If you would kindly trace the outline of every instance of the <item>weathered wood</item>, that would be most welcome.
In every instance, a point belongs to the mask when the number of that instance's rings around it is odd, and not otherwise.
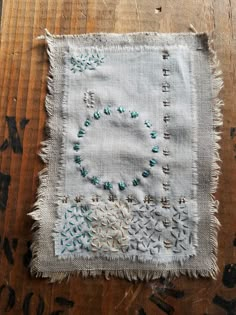
[[[9,314],[50,314],[58,310],[65,311],[54,314],[80,314],[84,315],[99,314],[148,314],[213,315],[236,314],[235,301],[228,303],[236,297],[236,214],[235,210],[236,202],[236,123],[235,96],[236,36],[236,0],[215,1],[211,0],[156,0],[133,0],[128,1],[124,0],[63,0],[4,0],[2,8],[0,62],[0,226],[1,245],[0,258],[0,315],[9,309]],[[93,32],[132,32],[139,31],[186,32],[191,22],[198,31],[212,31],[224,75],[225,87],[222,96],[225,102],[223,136],[221,154],[223,165],[218,194],[221,203],[219,216],[222,226],[219,236],[219,265],[221,271],[216,281],[205,279],[188,279],[184,277],[170,281],[163,280],[146,283],[134,283],[113,278],[108,281],[100,277],[93,279],[71,278],[68,283],[50,285],[47,280],[31,278],[27,266],[30,260],[29,242],[32,236],[30,229],[33,222],[27,215],[35,199],[38,181],[37,174],[44,167],[37,155],[41,141],[44,137],[44,129],[46,116],[44,106],[48,65],[44,42],[36,40],[37,36],[42,34],[45,27],[52,33],[61,34]],[[9,123],[16,124],[18,135],[8,131]],[[11,137],[19,139],[13,146]],[[65,299],[55,299],[61,296]]]

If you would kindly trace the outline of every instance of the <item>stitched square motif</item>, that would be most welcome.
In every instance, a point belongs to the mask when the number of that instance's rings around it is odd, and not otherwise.
[[[221,123],[220,104],[217,94],[222,84],[216,69],[215,54],[209,45],[207,34],[159,34],[153,33],[119,34],[96,34],[72,36],[53,36],[47,33],[48,52],[50,61],[49,92],[46,100],[50,138],[45,141],[41,156],[48,166],[40,175],[41,182],[36,209],[31,215],[41,226],[36,233],[35,257],[33,261],[32,270],[56,280],[75,272],[95,275],[103,272],[133,279],[155,278],[169,273],[175,275],[183,273],[193,275],[214,276],[217,270],[216,259],[216,231],[218,223],[213,213],[217,210],[217,203],[212,195],[218,180],[217,151],[218,134],[215,128]]]

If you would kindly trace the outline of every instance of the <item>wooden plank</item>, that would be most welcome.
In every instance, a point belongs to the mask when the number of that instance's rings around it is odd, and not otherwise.
[[[211,315],[234,314],[236,309],[235,302],[236,286],[236,230],[235,226],[236,186],[236,123],[235,96],[236,36],[236,0],[215,1],[211,0],[194,1],[148,0],[117,1],[113,0],[66,0],[62,1],[52,0],[7,0],[0,4],[1,20],[0,82],[0,145],[3,149],[0,153],[0,231],[1,241],[0,260],[1,264],[0,273],[0,314],[4,314],[7,305],[10,314],[51,314],[55,311],[62,310],[56,314],[80,314],[84,315],[99,314],[109,315],[114,314],[149,314]],[[212,31],[224,75],[225,87],[222,96],[225,102],[223,135],[221,155],[223,162],[222,174],[217,195],[221,203],[219,216],[222,226],[219,236],[219,259],[220,273],[216,281],[207,279],[163,279],[146,283],[131,283],[125,280],[112,278],[108,281],[100,277],[93,279],[71,278],[68,283],[56,284],[48,284],[47,280],[31,278],[27,266],[31,257],[29,246],[32,235],[30,230],[32,222],[26,215],[35,200],[38,182],[37,175],[43,165],[37,156],[41,141],[44,137],[44,129],[46,116],[44,106],[48,65],[44,42],[35,40],[37,36],[42,34],[45,27],[53,33],[60,34],[95,32],[132,32],[139,31],[186,32],[191,22],[198,31]],[[18,130],[18,140],[14,145],[10,143],[9,124]]]

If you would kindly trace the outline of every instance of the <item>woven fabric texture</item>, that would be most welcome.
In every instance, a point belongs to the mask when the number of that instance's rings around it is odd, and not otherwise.
[[[119,34],[97,34],[56,36],[46,33],[50,65],[46,105],[50,135],[43,145],[41,156],[47,166],[40,174],[40,184],[35,209],[30,215],[36,220],[37,229],[33,245],[32,272],[44,277],[50,277],[53,281],[62,279],[72,273],[81,273],[85,275],[112,274],[130,279],[149,279],[161,276],[186,274],[190,275],[215,276],[217,269],[216,259],[218,222],[215,215],[219,204],[212,195],[216,189],[219,170],[218,142],[219,136],[217,128],[222,122],[220,109],[222,102],[217,97],[222,85],[215,54],[206,34],[169,34],[147,33]]]

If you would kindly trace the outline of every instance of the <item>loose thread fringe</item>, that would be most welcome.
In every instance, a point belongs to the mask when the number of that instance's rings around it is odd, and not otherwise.
[[[49,73],[47,80],[48,91],[45,102],[45,105],[48,117],[47,125],[49,132],[49,138],[41,143],[41,151],[39,154],[42,160],[47,166],[43,170],[39,172],[39,187],[37,193],[36,201],[34,204],[32,211],[28,215],[35,221],[32,227],[33,233],[33,241],[31,246],[32,254],[32,258],[30,266],[31,272],[33,274],[44,277],[43,272],[39,272],[39,261],[38,257],[40,248],[39,245],[41,236],[40,231],[43,223],[42,220],[42,211],[46,211],[48,210],[45,206],[45,201],[47,197],[48,191],[48,183],[49,179],[48,170],[49,155],[51,143],[51,136],[50,134],[52,129],[51,122],[53,116],[54,102],[53,96],[54,86],[54,81],[53,74],[55,70],[55,61],[53,49],[53,39],[50,33],[46,29],[44,38],[42,36],[37,39],[46,39],[48,44],[47,51],[50,60]]]
[[[217,263],[218,243],[218,231],[220,228],[220,223],[216,216],[218,212],[219,206],[219,201],[215,199],[215,194],[218,187],[220,172],[220,163],[222,162],[219,154],[220,146],[219,142],[221,139],[221,133],[219,129],[223,124],[223,120],[222,107],[224,104],[222,99],[220,99],[219,94],[223,87],[222,71],[220,69],[219,61],[218,61],[216,53],[213,46],[213,40],[209,37],[208,42],[210,57],[210,64],[212,75],[212,90],[213,96],[212,100],[213,122],[214,134],[213,153],[213,157],[211,167],[211,194],[210,211],[211,215],[210,230],[210,242],[212,246],[212,270],[214,271],[213,278],[216,278],[218,271],[219,271]]]
[[[48,272],[40,270],[38,256],[39,252],[40,230],[42,223],[42,211],[45,211],[45,201],[48,191],[48,167],[44,168],[39,174],[39,186],[37,194],[37,199],[32,210],[29,214],[35,221],[32,228],[34,230],[33,243],[31,247],[33,255],[30,268],[32,273],[37,277],[50,278],[50,282],[61,281],[65,279],[69,279],[71,275],[82,275],[83,277],[104,275],[106,279],[113,276],[130,280],[150,280],[162,277],[177,277],[181,275],[186,275],[197,278],[198,276],[216,278],[218,272],[217,259],[217,248],[218,250],[217,234],[220,224],[215,215],[218,211],[219,203],[214,197],[218,184],[220,172],[220,168],[219,164],[221,161],[219,154],[221,134],[218,129],[223,123],[221,109],[223,105],[223,101],[218,97],[219,93],[223,86],[222,73],[219,68],[219,64],[213,46],[212,40],[208,39],[208,43],[210,55],[210,63],[212,75],[212,89],[213,95],[212,102],[214,137],[214,153],[211,168],[211,178],[210,225],[210,243],[212,247],[211,264],[208,269],[185,269],[181,267],[177,270],[132,270],[81,270],[62,272]],[[38,36],[38,40],[46,39],[48,46],[47,52],[50,60],[50,66],[48,80],[48,92],[45,103],[46,108],[48,115],[48,126],[50,131],[51,123],[51,118],[53,114],[54,103],[53,98],[54,81],[53,74],[55,70],[55,62],[53,50],[55,38],[64,38],[64,35],[51,35],[48,30],[45,30],[45,36]],[[48,164],[51,141],[50,137],[47,141],[42,142],[42,147],[40,155],[44,163]],[[204,33],[198,33],[194,27],[190,25],[191,29],[197,36]],[[73,38],[76,38],[76,35],[69,35]]]

